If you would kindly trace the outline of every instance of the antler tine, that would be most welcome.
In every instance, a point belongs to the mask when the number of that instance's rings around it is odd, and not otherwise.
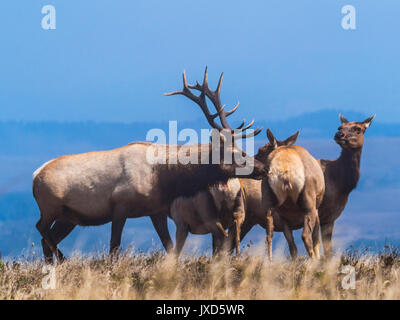
[[[224,110],[224,106],[221,106],[220,97],[220,93],[223,77],[223,73],[221,73],[217,87],[216,91],[212,91],[209,87],[208,82],[208,68],[206,66],[203,81],[203,85],[196,81],[196,85],[189,85],[188,87],[191,89],[197,90],[201,92],[200,96],[204,95],[208,97],[213,104],[217,112],[216,114],[212,115],[213,119],[219,116],[222,126],[222,128],[227,129],[232,131],[232,129],[229,125],[225,119],[227,114]],[[234,109],[230,110],[228,115],[234,112],[237,108],[236,105]]]
[[[235,129],[237,130],[241,129],[244,125],[245,124],[245,120],[242,120],[242,123]]]
[[[218,113],[220,120],[221,123],[223,128],[226,129],[233,131],[232,129],[226,120],[227,112],[224,111],[224,106],[221,106],[220,95],[223,77],[223,73],[221,73],[218,83],[217,88],[215,91],[210,90],[208,86],[208,83],[204,84],[203,83],[203,88],[204,92],[209,99],[210,99]],[[231,115],[232,112],[229,111]],[[207,70],[206,68],[206,72],[207,74]]]
[[[216,113],[212,115],[213,120],[214,119],[219,116],[224,112],[225,105],[223,106],[222,106],[220,110]]]
[[[262,133],[263,128],[262,125],[259,129],[259,127],[256,128],[253,134],[253,136],[255,136],[259,134],[261,131]]]
[[[219,124],[214,121],[215,118],[220,115],[221,112],[223,112],[223,108],[221,109],[217,109],[217,114],[211,114],[207,105],[206,98],[206,94],[203,87],[208,88],[207,83],[207,68],[206,68],[203,85],[200,85],[197,81],[196,86],[188,85],[185,71],[183,71],[183,90],[176,91],[163,94],[169,96],[176,95],[180,94],[185,96],[194,102],[199,105],[205,116],[210,126],[220,131],[223,129]],[[193,94],[190,90],[191,89],[201,90],[200,96]]]
[[[239,106],[240,102],[238,102],[233,109],[230,110],[225,113],[225,116],[228,116],[235,112]]]
[[[241,133],[242,132],[245,131],[251,127],[254,123],[256,121],[252,120],[248,125],[243,128],[240,128]]]
[[[226,112],[224,110],[224,106],[221,107],[220,96],[223,78],[223,73],[221,73],[218,83],[216,91],[211,91],[208,87],[203,84],[203,89],[207,97],[210,99],[217,111],[216,117],[218,114],[223,128],[231,130],[233,133],[238,130],[243,133],[248,129],[254,124],[254,120],[247,125],[247,126],[243,128],[245,121],[243,120],[241,124],[234,130],[230,127],[226,119],[230,115],[236,111],[239,106],[240,102],[237,103],[234,108]],[[243,137],[246,137],[246,134],[242,134]],[[256,133],[257,135],[260,131]],[[248,135],[251,136],[252,134]],[[207,68],[206,71],[207,73]],[[236,136],[238,135],[233,135]]]
[[[238,139],[240,138],[245,139],[251,137],[253,137],[259,134],[263,129],[263,127],[257,127],[254,131],[250,132],[244,132],[237,134],[234,135],[234,139]]]
[[[170,96],[179,94],[186,95],[185,89],[191,93],[188,89],[188,86],[186,76],[185,70],[184,70],[182,75],[183,83],[183,90],[178,90],[173,92],[165,93],[163,94],[166,96]]]
[[[188,87],[186,75],[186,73],[184,69],[182,76],[183,77],[183,81],[184,89]]]
[[[208,88],[208,68],[206,65],[205,70],[203,81],[203,87]]]
[[[183,90],[182,90],[164,94],[168,96],[181,94],[198,104],[206,117],[209,124],[214,128],[219,130],[228,129],[234,134],[234,138],[244,138],[254,136],[260,133],[262,129],[258,128],[250,133],[244,132],[254,124],[254,120],[244,127],[246,121],[244,121],[234,130],[231,128],[226,119],[230,115],[236,111],[239,106],[239,101],[234,108],[228,111],[225,111],[225,106],[221,106],[220,95],[223,78],[223,73],[221,73],[216,90],[214,91],[210,90],[208,83],[208,68],[206,66],[202,85],[197,80],[195,85],[188,85],[185,71],[183,71]],[[206,98],[210,99],[214,106],[217,112],[215,114],[211,114],[207,104]],[[200,95],[198,96],[192,93],[191,89],[200,91]],[[222,124],[220,125],[214,121],[218,116]]]
[[[223,72],[222,72],[219,79],[216,91],[215,92],[219,97],[220,93],[220,92],[222,84],[223,76]]]
[[[191,89],[194,89],[200,91],[202,93],[204,93],[204,89],[208,89],[208,67],[206,66],[203,80],[203,84],[201,84],[197,81],[196,80],[196,85],[189,85],[187,86]]]

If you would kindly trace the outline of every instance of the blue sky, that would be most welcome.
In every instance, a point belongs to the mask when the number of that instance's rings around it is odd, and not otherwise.
[[[284,119],[292,115],[323,109],[353,110],[367,114],[377,113],[380,122],[399,122],[400,86],[399,64],[400,44],[398,40],[400,2],[387,0],[315,1],[200,1],[161,1],[45,0],[2,0],[0,6],[0,24],[2,47],[0,54],[0,120],[32,120],[159,121],[167,119],[190,120],[201,117],[201,113],[181,97],[165,98],[161,93],[181,87],[181,70],[186,69],[190,80],[201,79],[205,64],[209,66],[211,83],[215,83],[221,70],[225,72],[223,101],[229,105],[241,101],[240,117],[263,119]],[[341,28],[341,7],[347,4],[355,5],[358,29],[347,31]],[[41,28],[42,5],[54,4],[57,14],[57,29],[46,31]]]
[[[240,99],[241,105],[232,120],[253,118],[272,128],[277,136],[283,137],[301,129],[299,143],[309,149],[314,156],[333,159],[341,152],[332,137],[339,123],[337,114],[340,110],[352,120],[362,120],[376,112],[377,116],[367,133],[361,166],[362,174],[359,186],[352,194],[333,236],[337,244],[341,238],[346,245],[351,241],[389,241],[400,244],[398,204],[400,171],[397,160],[400,154],[400,124],[400,42],[397,37],[400,26],[400,2],[395,0],[329,0],[219,1],[103,0],[1,0],[0,6],[0,241],[4,254],[18,254],[41,239],[34,227],[39,214],[31,194],[31,172],[45,161],[60,155],[116,147],[134,140],[144,140],[146,126],[134,122],[149,122],[150,126],[165,126],[168,120],[179,120],[198,125],[208,126],[200,111],[182,97],[164,97],[162,93],[181,88],[181,72],[186,69],[190,83],[203,78],[204,66],[208,65],[210,84],[215,85],[221,71],[225,73],[222,95],[222,102],[232,106]],[[109,225],[93,228],[77,228],[62,247],[89,250],[109,241]],[[143,248],[160,244],[148,218],[129,220],[124,232],[124,248],[133,241],[136,247]],[[41,27],[42,7],[49,4],[56,6],[57,30],[44,31]],[[342,7],[349,4],[356,8],[357,29],[348,31],[341,27]],[[17,121],[98,121],[104,124],[83,123],[61,124],[55,122],[23,124]],[[264,241],[264,233],[260,230],[250,234],[250,239]],[[131,122],[134,129],[117,123],[118,131],[110,122]],[[258,139],[265,141],[264,133]]]

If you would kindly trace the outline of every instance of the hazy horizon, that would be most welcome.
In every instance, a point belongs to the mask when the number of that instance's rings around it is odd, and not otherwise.
[[[46,161],[61,155],[114,148],[136,140],[144,140],[147,129],[155,127],[168,129],[168,122],[153,124],[134,124],[79,122],[68,123],[48,122],[38,123],[0,122],[0,213],[0,249],[4,256],[16,257],[23,253],[29,256],[30,252],[35,251],[37,256],[41,256],[40,236],[35,227],[40,214],[31,192],[32,176],[33,171]],[[335,248],[342,248],[352,244],[380,247],[386,241],[400,246],[400,220],[396,202],[400,195],[400,170],[397,159],[400,155],[400,126],[395,125],[389,126],[379,123],[379,114],[365,134],[365,142],[361,163],[361,178],[357,189],[352,192],[347,206],[337,223],[334,236]],[[340,155],[340,148],[332,139],[339,122],[336,111],[326,110],[289,118],[285,121],[269,121],[268,124],[278,138],[285,138],[300,128],[301,132],[297,144],[304,146],[317,158],[334,159]],[[110,224],[97,227],[78,227],[59,245],[68,255],[76,249],[85,254],[95,251],[107,250],[110,236]],[[125,249],[132,245],[138,250],[163,248],[152,226],[149,218],[128,219],[123,233],[122,248]],[[190,235],[185,252],[210,252],[210,236],[196,236]],[[252,251],[256,243],[264,243],[265,231],[259,227],[255,227],[244,240],[243,247],[253,241]],[[206,120],[202,119],[197,122],[178,122],[178,129],[182,129],[188,125],[196,129],[207,128]],[[283,236],[277,233],[275,248],[286,248]],[[264,144],[266,140],[265,131],[256,138],[256,148]],[[349,113],[349,120],[364,120],[364,114]],[[303,249],[299,232],[295,232],[299,249]],[[173,222],[169,220],[170,232],[173,239],[175,230]],[[392,156],[386,157],[389,149]],[[35,245],[32,249],[32,241]]]

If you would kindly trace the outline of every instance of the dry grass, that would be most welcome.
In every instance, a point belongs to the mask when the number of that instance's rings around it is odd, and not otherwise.
[[[312,262],[303,257],[294,261],[284,260],[268,263],[264,256],[250,256],[245,253],[240,258],[228,257],[211,258],[203,256],[182,258],[177,262],[174,258],[158,252],[150,254],[125,254],[113,261],[102,255],[89,258],[73,257],[61,265],[56,266],[56,290],[42,290],[42,268],[44,264],[40,261],[22,262],[0,262],[0,299],[400,299],[400,250],[387,246],[381,253],[371,254],[366,250],[350,250],[328,262]],[[343,265],[352,265],[356,270],[356,289],[343,290],[341,283],[344,276],[341,272]]]

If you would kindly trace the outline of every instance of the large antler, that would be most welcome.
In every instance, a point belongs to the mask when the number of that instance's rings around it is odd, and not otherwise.
[[[237,103],[235,107],[229,111],[225,111],[225,106],[221,105],[220,94],[223,76],[222,72],[215,92],[209,89],[208,82],[208,70],[206,66],[203,82],[202,84],[196,81],[196,85],[188,85],[185,72],[183,72],[183,90],[173,92],[164,94],[167,96],[181,94],[198,104],[205,115],[208,122],[212,127],[220,131],[225,129],[231,131],[235,138],[246,138],[257,135],[262,131],[262,127],[260,128],[257,127],[253,132],[245,132],[254,124],[254,120],[245,126],[245,120],[243,120],[240,126],[233,130],[229,125],[226,118],[237,110],[239,103]],[[206,96],[212,102],[217,112],[214,114],[211,113],[207,105]],[[201,91],[199,96],[192,93],[190,89]],[[220,118],[221,125],[215,122],[215,118]]]

